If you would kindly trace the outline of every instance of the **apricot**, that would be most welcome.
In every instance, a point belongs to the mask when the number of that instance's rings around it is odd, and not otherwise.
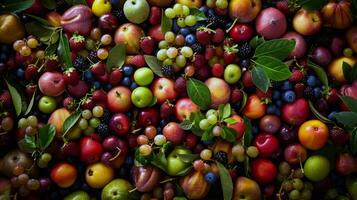
[[[77,172],[76,168],[72,165],[68,163],[64,162],[60,163],[59,163],[52,168],[50,175],[52,181],[56,183],[59,187],[63,188],[67,188],[73,185],[73,184],[76,180],[77,176]]]
[[[299,140],[302,145],[308,149],[312,150],[316,150],[320,149],[325,145],[327,141],[329,136],[329,132],[328,128],[324,123],[319,120],[309,120],[302,124],[299,129],[298,134]]]

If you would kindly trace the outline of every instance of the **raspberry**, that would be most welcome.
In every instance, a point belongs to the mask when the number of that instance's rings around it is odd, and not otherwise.
[[[228,157],[226,152],[220,151],[216,153],[214,157],[217,161],[223,164],[227,164],[228,160]]]
[[[168,65],[164,65],[161,70],[163,75],[166,77],[170,78],[174,77],[175,74],[173,69],[172,66]]]
[[[86,58],[79,56],[77,56],[73,62],[73,66],[78,70],[81,71],[85,71],[89,68],[89,64],[87,62]]]
[[[248,44],[250,43],[245,42],[247,43],[243,43],[239,48],[238,55],[240,58],[247,58],[251,57],[252,51],[252,47]]]
[[[204,51],[204,47],[200,44],[196,43],[191,46],[191,47],[194,52],[198,53],[202,53]]]
[[[301,71],[296,69],[294,70],[293,71],[291,77],[289,79],[290,82],[294,82],[294,83],[302,81],[304,78],[304,73]]]

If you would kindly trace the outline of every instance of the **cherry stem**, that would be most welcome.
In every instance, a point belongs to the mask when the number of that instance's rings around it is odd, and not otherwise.
[[[176,178],[170,178],[165,180],[164,180],[159,183],[162,184],[167,182],[170,182],[176,180]]]

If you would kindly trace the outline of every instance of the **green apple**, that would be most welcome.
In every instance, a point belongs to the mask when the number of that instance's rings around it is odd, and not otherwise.
[[[123,12],[124,10],[124,14],[129,21],[133,23],[139,24],[145,21],[149,16],[150,8],[148,2],[145,0],[128,0],[124,3]]]
[[[148,106],[152,103],[153,95],[151,91],[151,90],[146,87],[138,87],[134,89],[131,95],[131,99],[134,105],[139,108],[143,108]]]
[[[233,84],[237,83],[241,76],[242,72],[241,73],[241,69],[238,65],[234,64],[230,64],[225,68],[224,73],[224,79],[227,83],[232,84]]]
[[[315,155],[317,156],[310,156],[306,161],[304,165],[304,169],[305,175],[309,180],[314,181],[320,181],[327,177],[330,171],[330,164],[328,159],[323,156]]]
[[[102,16],[103,15],[111,12],[111,4],[109,0],[94,0],[93,4],[92,5],[92,10],[93,14],[97,16],[98,17]]]
[[[104,200],[131,200],[138,199],[138,194],[136,191],[132,192],[129,193],[129,191],[133,189],[134,187],[127,181],[123,179],[114,179],[105,186],[102,191],[101,195],[101,199]]]
[[[90,200],[90,196],[84,191],[80,190],[73,192],[65,197],[64,200]]]
[[[154,75],[151,69],[147,67],[143,67],[138,69],[137,69],[134,74],[134,79],[137,84],[141,86],[145,86],[150,84],[153,80],[154,79]]]
[[[357,200],[357,176],[355,175],[351,175],[347,177],[346,182],[346,186],[347,190],[352,197],[353,200]]]
[[[56,108],[56,104],[57,104],[55,99],[53,97],[47,96],[43,96],[39,101],[38,106],[39,110],[44,113],[48,114],[55,110]]]
[[[177,156],[180,154],[190,154],[191,152],[190,150],[182,147],[177,147],[168,155],[167,160],[167,173],[172,176],[176,176],[179,172],[188,167],[190,164],[183,161]]]

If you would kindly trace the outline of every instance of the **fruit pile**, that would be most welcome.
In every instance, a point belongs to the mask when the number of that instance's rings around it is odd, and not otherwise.
[[[115,200],[186,200],[191,199],[258,200],[263,199],[286,200],[333,199],[342,200],[357,200],[357,0],[149,0],[1,0],[0,7],[0,200],[21,199],[29,200],[44,199],[87,200],[92,199]]]

